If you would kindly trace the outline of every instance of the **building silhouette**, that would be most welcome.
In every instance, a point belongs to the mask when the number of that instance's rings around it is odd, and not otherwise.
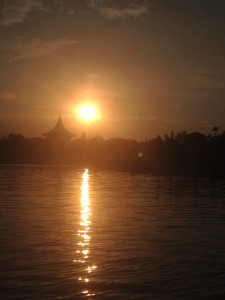
[[[57,122],[54,128],[48,132],[44,133],[43,135],[50,141],[54,142],[65,143],[71,141],[72,138],[76,136],[75,135],[69,132],[64,126],[62,120],[61,116],[60,114]]]

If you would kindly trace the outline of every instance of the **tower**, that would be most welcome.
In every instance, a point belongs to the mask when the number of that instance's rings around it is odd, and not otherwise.
[[[69,132],[64,126],[62,120],[61,116],[60,114],[57,122],[54,128],[48,132],[43,134],[45,136],[46,136],[49,141],[57,142],[62,143],[69,142],[75,135]]]

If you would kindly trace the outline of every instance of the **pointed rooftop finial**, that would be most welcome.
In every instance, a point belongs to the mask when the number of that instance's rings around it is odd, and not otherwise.
[[[45,136],[49,139],[54,140],[71,140],[71,138],[75,137],[75,135],[69,132],[64,126],[62,120],[61,114],[59,114],[59,117],[57,122],[55,126],[52,130],[48,132],[43,134]]]

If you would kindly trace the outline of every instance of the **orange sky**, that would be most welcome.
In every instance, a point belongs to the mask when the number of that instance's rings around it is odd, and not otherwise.
[[[85,0],[71,1],[20,0],[16,1],[5,1],[1,11],[2,26],[0,28],[1,49],[0,68],[0,137],[12,132],[30,136],[40,136],[54,126],[60,113],[66,127],[79,136],[85,130],[90,137],[97,134],[106,138],[113,137],[135,138],[140,140],[175,131],[200,131],[208,134],[215,124],[225,131],[225,92],[225,42],[225,2],[221,0],[210,1],[176,0],[129,1]],[[90,101],[98,105],[102,119],[87,126],[78,120],[74,114],[74,107],[85,101]]]

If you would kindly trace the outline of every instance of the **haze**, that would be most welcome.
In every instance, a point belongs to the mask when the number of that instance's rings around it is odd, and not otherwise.
[[[49,1],[40,0],[1,1],[1,16],[0,39],[1,43],[0,68],[0,137],[12,132],[20,133],[28,137],[41,135],[52,128],[61,113],[66,128],[78,136],[85,130],[92,136],[96,134],[106,137],[117,137],[134,138],[140,140],[152,137],[172,131],[195,131],[210,133],[213,126],[219,126],[221,131],[225,130],[225,107],[224,103],[225,79],[225,33],[225,0],[175,0],[171,1],[165,0],[140,1],[80,0]],[[88,128],[74,116],[74,107],[87,100],[97,105],[101,112],[102,119],[93,123]]]

